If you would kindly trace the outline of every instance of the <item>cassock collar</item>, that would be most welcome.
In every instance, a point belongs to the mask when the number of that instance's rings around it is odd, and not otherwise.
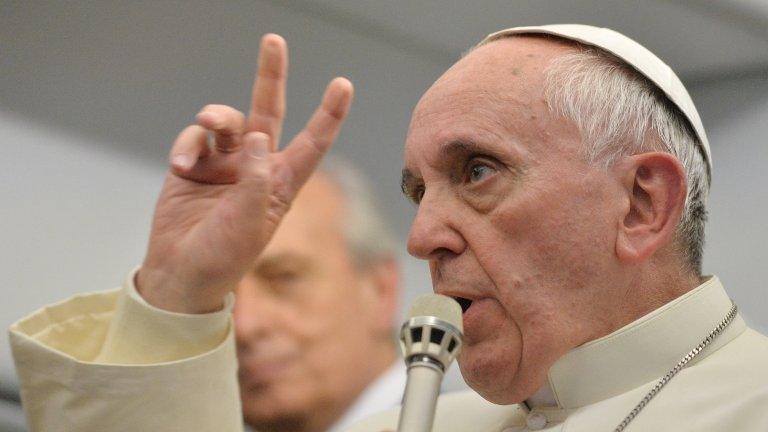
[[[591,404],[623,393],[658,379],[668,372],[677,362],[706,337],[728,313],[731,307],[731,301],[717,277],[711,276],[698,287],[635,321],[606,336],[589,342],[572,350],[558,360],[549,370],[548,382],[556,403],[560,408],[571,409]],[[738,315],[724,333],[719,336],[688,365],[694,364],[730,341],[743,332],[747,328],[742,318]]]

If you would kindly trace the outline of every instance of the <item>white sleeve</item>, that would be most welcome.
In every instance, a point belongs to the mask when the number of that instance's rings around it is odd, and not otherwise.
[[[85,294],[43,308],[10,326],[10,338],[21,389],[21,397],[30,431],[170,431],[242,431],[242,421],[237,379],[237,366],[231,315],[233,297],[229,297],[223,310],[211,314],[190,315],[167,312],[148,305],[135,290],[132,272],[121,289]]]

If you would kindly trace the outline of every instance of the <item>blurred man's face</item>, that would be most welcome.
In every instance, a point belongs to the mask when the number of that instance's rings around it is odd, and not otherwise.
[[[621,187],[605,171],[589,166],[580,153],[581,137],[574,124],[551,113],[543,96],[543,72],[550,59],[572,48],[554,42],[535,38],[517,38],[494,42],[472,52],[446,72],[424,96],[415,109],[406,143],[404,181],[406,192],[420,204],[409,236],[409,253],[429,261],[435,292],[463,299],[465,346],[459,358],[462,374],[472,388],[494,403],[514,403],[532,395],[545,381],[547,370],[564,353],[604,331],[598,311],[614,257],[615,232],[621,216],[615,203]]]
[[[314,176],[304,187],[270,243],[238,288],[234,313],[237,340],[243,410],[247,422],[260,430],[281,430],[300,429],[304,423],[317,421],[316,417],[340,415],[339,406],[354,399],[379,371],[374,368],[379,362],[392,362],[391,343],[388,339],[393,313],[370,272],[357,271],[342,233],[344,222],[343,203],[335,185],[322,176]]]

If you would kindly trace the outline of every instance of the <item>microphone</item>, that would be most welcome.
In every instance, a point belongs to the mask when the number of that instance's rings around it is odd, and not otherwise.
[[[440,385],[446,370],[459,353],[463,343],[462,309],[456,301],[449,297],[441,295],[427,294],[417,298],[412,305],[406,321],[402,325],[400,335],[400,344],[407,369],[407,380],[397,432],[431,432]]]

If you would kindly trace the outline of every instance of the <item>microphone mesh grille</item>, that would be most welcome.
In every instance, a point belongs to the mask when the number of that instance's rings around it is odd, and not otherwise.
[[[408,319],[419,316],[434,316],[451,324],[463,333],[462,316],[462,311],[460,305],[453,299],[449,297],[437,294],[425,294],[416,298],[413,302],[408,315]]]

